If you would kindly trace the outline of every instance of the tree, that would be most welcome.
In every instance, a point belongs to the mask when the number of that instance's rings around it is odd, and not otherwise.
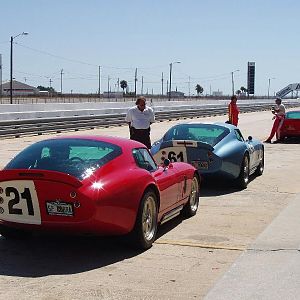
[[[48,91],[50,93],[55,93],[56,92],[54,88],[51,87],[37,86],[37,89],[40,91]]]
[[[244,94],[248,91],[247,90],[246,88],[242,86],[240,89],[243,94]]]
[[[242,93],[241,90],[237,90],[236,93],[238,95],[240,95]]]
[[[121,82],[120,80],[120,86],[123,90],[123,94],[124,92],[124,91],[127,87],[128,85],[126,80],[122,80]]]
[[[204,90],[203,87],[198,84],[197,84],[195,88],[195,89],[197,92],[197,96],[199,96],[199,94],[202,94]]]

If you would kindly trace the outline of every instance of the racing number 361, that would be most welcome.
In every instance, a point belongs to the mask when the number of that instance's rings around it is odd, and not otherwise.
[[[16,188],[12,187],[6,187],[5,192],[6,196],[11,198],[8,202],[8,204],[9,214],[22,215],[23,213],[22,209],[21,208],[17,208],[14,206],[21,202],[19,201],[22,199],[26,200],[28,215],[34,216],[34,212],[31,194],[29,188],[24,188],[24,190],[21,194]]]

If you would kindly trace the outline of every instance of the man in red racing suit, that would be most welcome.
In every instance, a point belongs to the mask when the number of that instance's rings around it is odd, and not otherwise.
[[[276,141],[273,142],[276,143],[280,141],[280,130],[282,126],[283,122],[285,118],[285,108],[282,102],[281,98],[276,98],[275,103],[276,103],[276,107],[272,108],[272,112],[274,115],[273,117],[274,121],[273,126],[271,132],[269,136],[264,142],[267,143],[271,143],[271,141],[275,134],[276,134]]]
[[[229,123],[234,125],[237,126],[238,124],[238,120],[239,110],[236,103],[237,102],[237,98],[234,94],[231,98],[231,101],[228,106],[228,109]]]

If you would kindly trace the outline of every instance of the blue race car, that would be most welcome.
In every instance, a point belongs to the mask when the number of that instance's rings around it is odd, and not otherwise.
[[[241,131],[234,125],[223,123],[207,123],[191,122],[176,125],[169,129],[161,139],[152,145],[151,152],[157,163],[160,164],[167,158],[172,162],[180,161],[189,163],[197,168],[202,177],[206,178],[214,176],[223,179],[231,179],[242,189],[246,188],[248,184],[250,175],[254,174],[258,176],[263,174],[264,168],[264,146],[259,140],[253,139],[250,135],[246,141],[242,135]]]

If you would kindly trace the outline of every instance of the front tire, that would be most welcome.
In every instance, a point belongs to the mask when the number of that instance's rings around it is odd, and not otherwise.
[[[190,193],[188,202],[187,202],[182,211],[182,214],[186,217],[188,218],[194,216],[196,213],[198,209],[199,203],[199,197],[200,181],[197,175],[195,174],[192,180],[191,191]]]
[[[145,250],[151,247],[155,239],[157,231],[158,223],[157,225],[158,213],[158,202],[156,194],[153,190],[148,190],[150,191],[146,191],[141,200],[138,212],[134,229],[132,233],[133,244],[137,248]]]
[[[245,155],[242,162],[239,176],[237,179],[237,186],[242,189],[246,189],[249,182],[249,157],[246,155]]]

